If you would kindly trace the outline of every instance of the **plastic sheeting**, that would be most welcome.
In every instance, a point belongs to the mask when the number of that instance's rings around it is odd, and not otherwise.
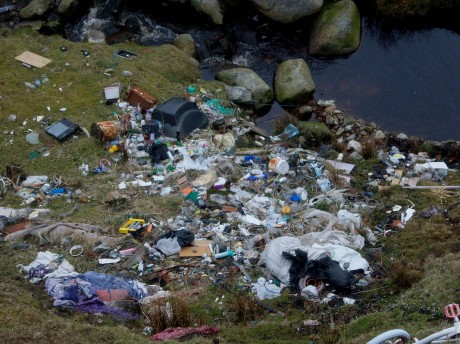
[[[271,273],[281,281],[281,283],[288,285],[290,284],[290,277],[289,270],[293,261],[287,259],[283,256],[283,252],[288,252],[294,255],[297,249],[307,252],[307,249],[303,246],[298,238],[285,236],[272,240],[267,246],[261,256],[259,264],[265,264]]]
[[[314,243],[321,245],[332,244],[339,245],[355,249],[361,249],[364,247],[365,241],[364,237],[358,234],[356,235],[349,235],[344,232],[336,230],[325,230],[321,232],[314,232],[308,233],[299,237],[302,245],[307,247],[311,247]]]
[[[351,248],[341,245],[329,244],[329,243],[322,245],[314,243],[309,247],[303,245],[299,238],[284,236],[272,240],[267,246],[261,256],[259,264],[265,264],[272,275],[278,278],[283,284],[295,286],[296,280],[305,276],[292,276],[293,273],[301,273],[307,262],[328,258],[338,263],[341,269],[349,271],[361,270],[365,271],[369,269],[369,264],[358,252]],[[305,264],[296,260],[296,256],[302,255],[302,251],[306,253],[308,258],[305,259]],[[298,268],[295,271],[291,268],[295,263]],[[338,283],[338,285],[345,285],[345,283]],[[288,259],[289,254],[293,256]],[[327,277],[327,273],[323,275]]]
[[[338,245],[331,244],[323,245],[314,244],[312,247],[313,249],[322,250],[326,251],[333,260],[338,261],[341,267],[349,271],[361,270],[365,271],[369,269],[369,264],[360,254],[360,253],[350,248]]]
[[[102,242],[110,246],[116,246],[124,237],[112,237],[101,235],[102,229],[97,226],[87,224],[69,223],[58,223],[50,225],[40,225],[30,229],[26,229],[10,234],[5,237],[5,240],[10,241],[19,241],[31,237],[35,238],[39,245],[50,244],[59,244],[64,241],[68,241],[70,238],[76,241],[82,241],[92,246],[98,242]]]

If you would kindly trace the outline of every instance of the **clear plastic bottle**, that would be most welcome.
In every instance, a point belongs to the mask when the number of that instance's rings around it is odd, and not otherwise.
[[[150,109],[149,108],[146,112],[145,118],[146,124],[151,124],[152,120],[152,110]]]

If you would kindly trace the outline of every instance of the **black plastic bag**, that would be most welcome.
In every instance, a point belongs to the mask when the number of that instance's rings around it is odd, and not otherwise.
[[[282,252],[283,257],[287,259],[293,261],[289,269],[289,273],[290,283],[292,289],[298,288],[298,281],[306,276],[306,272],[308,260],[308,255],[305,251],[298,249],[294,250],[295,255],[288,252]]]
[[[160,162],[169,158],[168,154],[168,149],[166,145],[162,144],[152,143],[152,144],[148,146],[148,152],[151,157],[151,162],[154,163],[160,163]]]
[[[176,230],[178,231],[169,230],[164,234],[159,237],[156,242],[161,239],[176,239],[180,247],[190,246],[193,242],[195,238],[195,237],[194,233],[189,230]]]
[[[308,261],[306,268],[306,274],[317,280],[324,280],[328,282],[333,287],[339,289],[350,289],[354,281],[354,276],[348,271],[341,268],[339,262],[333,260],[329,257],[325,257],[318,260],[314,260]]]

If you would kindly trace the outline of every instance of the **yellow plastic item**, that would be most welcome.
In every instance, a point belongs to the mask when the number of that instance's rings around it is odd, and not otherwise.
[[[291,210],[290,206],[286,205],[282,207],[282,210],[283,214],[288,214],[292,211]]]
[[[126,234],[130,232],[135,232],[138,230],[135,228],[128,228],[132,225],[137,222],[137,223],[141,223],[143,225],[145,222],[145,220],[141,219],[130,218],[129,220],[122,225],[123,226],[119,228],[119,232],[122,234]]]
[[[119,149],[117,145],[114,145],[109,148],[109,153],[114,153],[118,151]]]

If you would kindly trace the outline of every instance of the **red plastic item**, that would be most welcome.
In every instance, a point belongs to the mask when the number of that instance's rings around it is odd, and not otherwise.
[[[193,327],[180,328],[182,327],[172,328],[168,328],[165,330],[156,334],[152,338],[152,340],[155,341],[172,340],[181,338],[185,336],[192,335],[211,335],[215,334],[219,332],[219,328],[206,326],[203,326],[195,328]]]
[[[446,306],[444,310],[444,315],[445,313],[446,318],[453,319],[460,316],[460,308],[459,304],[450,304]]]

